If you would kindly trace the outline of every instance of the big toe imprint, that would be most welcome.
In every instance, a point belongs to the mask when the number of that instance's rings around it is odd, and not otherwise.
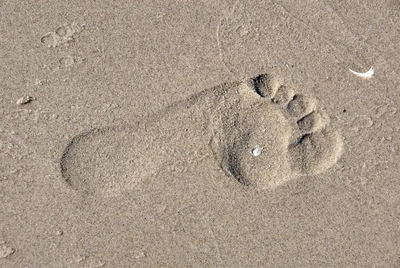
[[[288,150],[290,158],[290,164],[294,171],[302,175],[318,174],[329,168],[334,163],[336,163],[340,156],[342,151],[342,140],[338,132],[328,127],[327,128],[307,134],[302,135],[296,142],[289,145]]]

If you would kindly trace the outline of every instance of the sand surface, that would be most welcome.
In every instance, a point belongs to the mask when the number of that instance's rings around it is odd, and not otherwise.
[[[396,1],[293,1],[283,0],[249,1],[56,1],[1,1],[0,7],[0,267],[367,267],[400,267],[400,64],[400,4]],[[367,72],[372,66],[375,73],[365,80],[349,71]]]

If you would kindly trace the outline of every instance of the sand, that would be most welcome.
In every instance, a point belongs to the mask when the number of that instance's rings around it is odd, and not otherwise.
[[[372,267],[400,267],[400,153],[399,80],[400,7],[396,1],[280,1],[199,1],[171,3],[167,1],[69,1],[1,2],[0,10],[0,267]],[[375,73],[369,78],[363,78],[350,71],[367,72],[372,66]]]

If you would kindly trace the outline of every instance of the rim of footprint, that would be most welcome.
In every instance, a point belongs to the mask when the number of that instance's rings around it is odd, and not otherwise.
[[[320,174],[336,163],[342,154],[343,146],[341,135],[330,124],[328,115],[323,111],[314,97],[298,93],[284,84],[282,79],[278,76],[266,73],[236,82],[225,83],[202,91],[185,100],[170,106],[160,113],[141,120],[137,124],[121,126],[112,126],[101,129],[93,129],[72,138],[62,155],[60,165],[62,177],[73,189],[89,194],[99,193],[110,195],[117,195],[125,191],[129,191],[161,168],[177,165],[196,165],[196,159],[213,158],[226,175],[247,186],[253,186],[260,189],[273,189],[299,176]]]

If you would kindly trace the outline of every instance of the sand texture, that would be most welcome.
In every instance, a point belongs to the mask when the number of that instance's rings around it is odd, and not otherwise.
[[[63,1],[0,1],[0,267],[400,267],[400,77],[400,5],[395,1],[287,1]],[[371,68],[371,76],[361,76]]]

